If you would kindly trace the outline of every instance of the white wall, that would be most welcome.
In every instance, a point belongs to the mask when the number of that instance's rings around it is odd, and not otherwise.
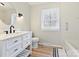
[[[15,8],[17,13],[22,13],[24,18],[23,20],[19,20],[19,22],[17,19],[16,24],[15,26],[17,30],[22,30],[27,31],[25,30],[30,30],[30,6],[25,2],[22,3],[22,2],[17,3],[19,2],[16,2],[12,3],[14,7]]]
[[[40,38],[40,42],[45,43],[46,42],[47,43],[56,44],[60,44],[64,41],[62,40],[67,41],[72,44],[75,48],[79,49],[79,3],[46,3],[46,4],[32,5],[31,12],[31,29],[35,35],[35,36]],[[60,14],[61,28],[61,32],[52,32],[54,31],[50,32],[52,31],[48,32],[45,32],[41,30],[40,22],[41,18],[40,19],[41,14],[41,10],[44,9],[53,8],[57,8],[55,7],[60,8]],[[69,26],[69,28],[68,32],[67,30],[66,32],[66,22],[70,23],[69,24],[68,28]]]
[[[79,49],[79,3],[74,3],[76,2],[72,3],[61,3],[61,22],[62,28],[61,26],[62,30],[62,40],[63,38],[66,42],[67,41],[73,45],[71,46],[73,46],[78,49]],[[67,31],[65,30],[66,26],[65,23],[68,22],[69,24],[68,28],[70,29]]]
[[[41,26],[41,21],[40,23],[41,19],[41,10],[51,8],[60,8],[60,3],[48,3],[44,4],[32,5],[31,10],[31,29],[33,32],[35,36],[40,38],[40,43],[43,43],[47,44],[48,43],[57,45],[62,44],[61,36],[61,32],[59,31],[60,32],[48,31],[42,31],[40,24]]]

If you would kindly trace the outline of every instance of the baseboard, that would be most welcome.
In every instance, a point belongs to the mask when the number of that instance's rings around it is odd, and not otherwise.
[[[45,42],[39,42],[40,45],[49,46],[56,47],[63,48],[63,46],[62,45],[58,45]]]
[[[47,43],[43,43],[39,42],[40,45],[51,46],[51,44]]]

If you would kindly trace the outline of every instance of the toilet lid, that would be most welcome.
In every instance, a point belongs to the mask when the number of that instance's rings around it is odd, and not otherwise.
[[[39,38],[32,38],[32,41],[39,41]]]

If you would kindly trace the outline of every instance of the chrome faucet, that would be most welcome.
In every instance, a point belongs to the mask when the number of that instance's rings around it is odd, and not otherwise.
[[[14,29],[14,26],[12,24],[10,27],[10,33],[12,33],[12,26]]]

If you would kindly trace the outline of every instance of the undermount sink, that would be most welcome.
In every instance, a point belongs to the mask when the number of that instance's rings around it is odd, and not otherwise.
[[[1,36],[10,35],[8,36],[17,35],[22,33],[24,32],[17,32],[17,31],[14,33],[7,33],[9,34],[4,33],[0,33],[0,37]]]
[[[6,39],[9,38],[18,36],[26,33],[27,32],[21,31],[18,32],[18,31],[14,33],[5,34],[7,33],[0,33],[0,40]]]

